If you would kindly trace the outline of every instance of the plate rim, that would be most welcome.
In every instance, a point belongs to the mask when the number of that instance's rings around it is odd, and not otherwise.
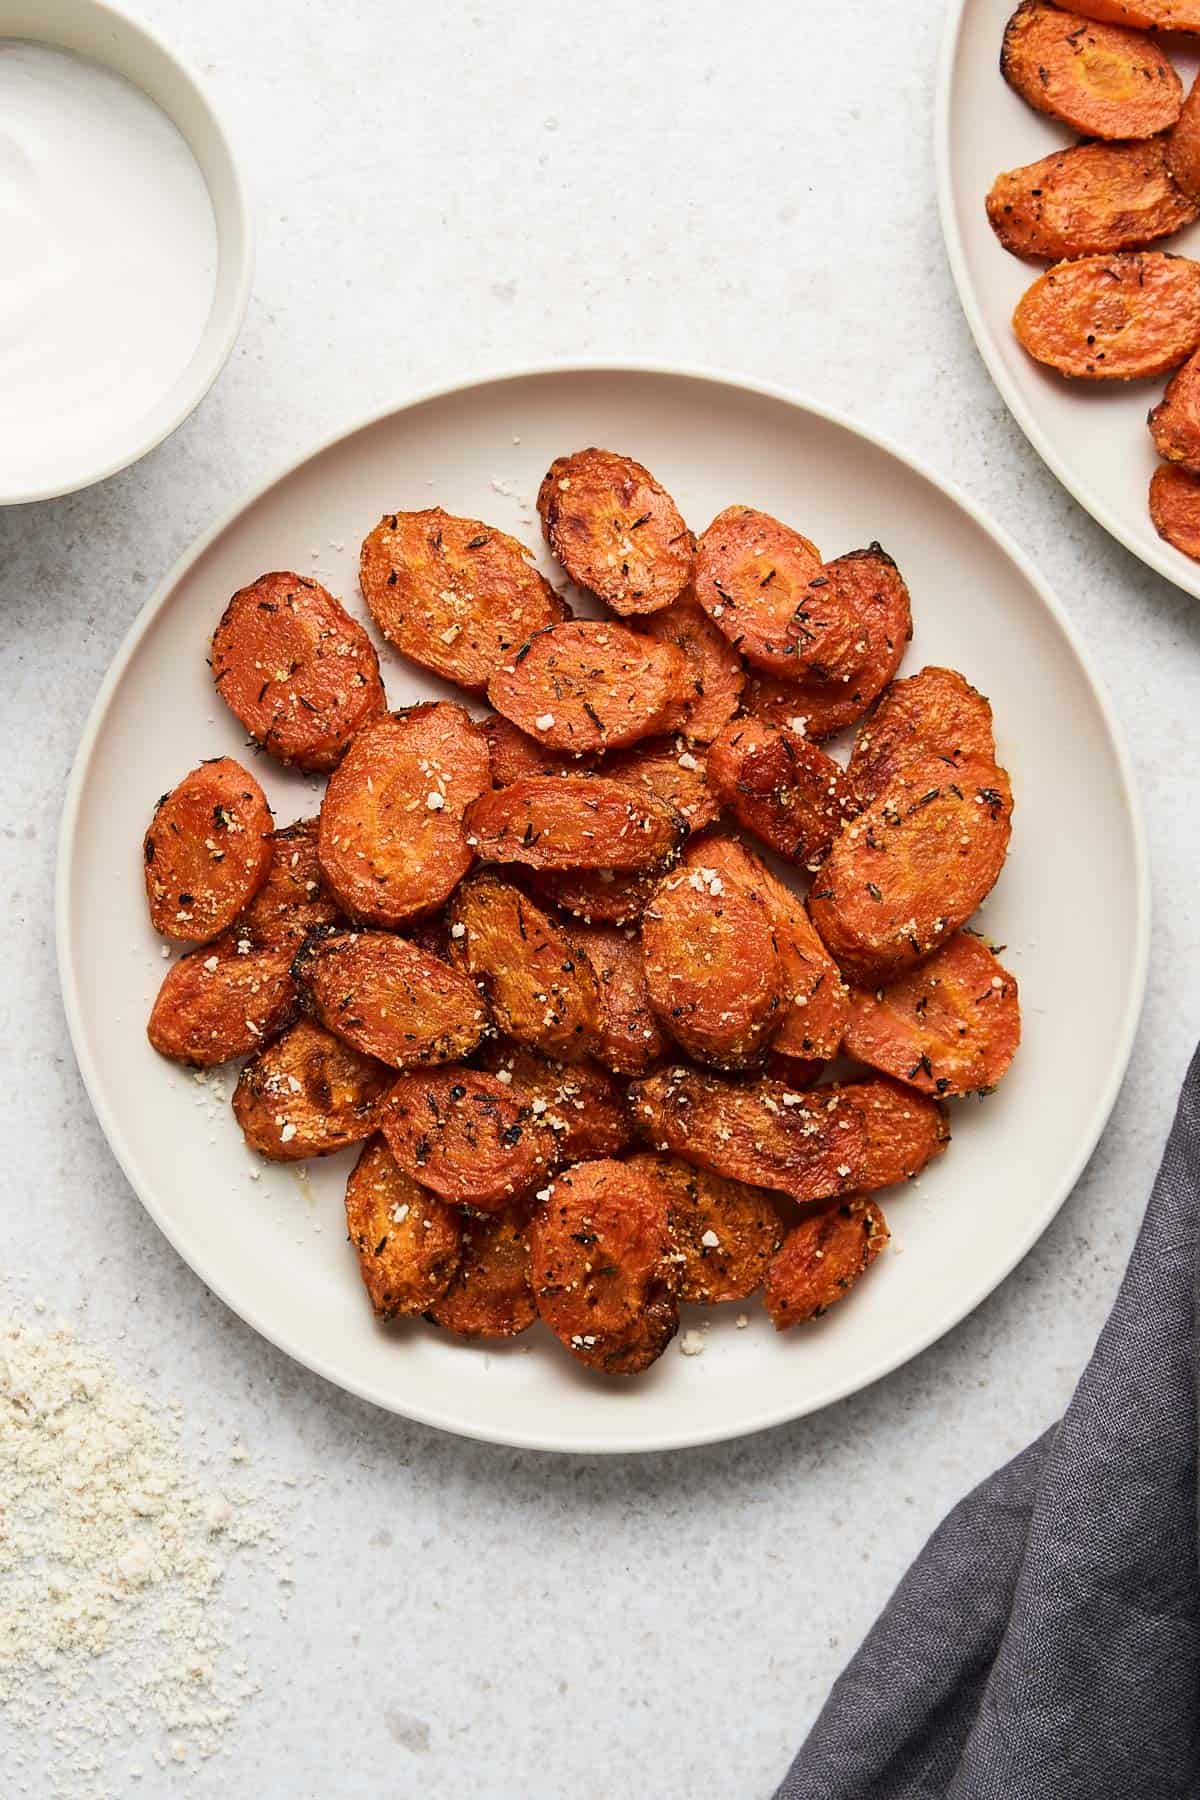
[[[173,562],[132,621],[104,675],[87,717],[67,780],[57,841],[54,902],[56,955],[62,1003],[75,1060],[87,1095],[110,1150],[140,1204],[191,1272],[240,1319],[279,1350],[335,1387],[399,1416],[470,1439],[518,1449],[567,1454],[639,1454],[686,1449],[739,1439],[821,1410],[876,1382],[918,1356],[964,1321],[1011,1274],[1049,1227],[1078,1181],[1110,1117],[1129,1064],[1144,1001],[1148,970],[1151,900],[1145,827],[1130,753],[1106,690],[1071,619],[1056,596],[1004,528],[994,524],[954,482],[942,478],[884,434],[784,386],[730,370],[623,358],[578,360],[570,357],[518,368],[503,367],[429,387],[332,432],[309,450],[286,460],[247,494],[232,502]],[[92,755],[116,689],[150,628],[187,572],[222,534],[277,486],[346,440],[420,406],[458,396],[472,389],[538,379],[593,375],[666,378],[729,388],[778,402],[860,438],[929,483],[983,531],[1030,585],[1066,640],[1098,709],[1115,755],[1122,801],[1133,845],[1135,919],[1131,987],[1106,1081],[1080,1135],[1078,1152],[1044,1208],[1004,1263],[966,1289],[950,1315],[858,1373],[815,1395],[803,1395],[753,1411],[739,1424],[661,1432],[650,1439],[623,1430],[611,1435],[498,1428],[383,1392],[368,1381],[348,1378],[296,1340],[293,1333],[266,1326],[257,1307],[233,1300],[224,1281],[184,1251],[164,1207],[135,1178],[129,1147],[105,1100],[87,1043],[73,961],[69,914],[76,826]]]
[[[1007,409],[1035,452],[1069,495],[1128,553],[1193,598],[1200,599],[1200,566],[1161,539],[1149,546],[1138,543],[1103,500],[1094,494],[1086,480],[1073,472],[1068,458],[1059,452],[1011,381],[980,308],[968,268],[965,247],[955,219],[950,140],[950,106],[968,0],[951,0],[942,34],[936,75],[934,148],[938,209],[943,240],[957,296],[978,352]]]

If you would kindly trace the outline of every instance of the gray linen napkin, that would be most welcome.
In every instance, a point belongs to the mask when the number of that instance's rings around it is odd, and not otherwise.
[[[777,1793],[776,1800],[1200,1800],[1200,1583],[1197,1560],[1197,1283],[1200,1237],[1200,1055],[1197,1050],[1184,1085],[1169,1142],[1118,1299],[1062,1421],[970,1494],[940,1525],[841,1678]]]

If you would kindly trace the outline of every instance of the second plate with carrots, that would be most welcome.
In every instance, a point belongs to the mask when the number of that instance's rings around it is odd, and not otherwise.
[[[948,247],[966,310],[981,350],[1020,424],[1060,478],[1114,535],[1185,588],[1200,592],[1200,145],[1200,0],[1079,0],[1075,10],[1030,0],[1016,7],[984,1],[951,17],[939,95],[939,179]]]

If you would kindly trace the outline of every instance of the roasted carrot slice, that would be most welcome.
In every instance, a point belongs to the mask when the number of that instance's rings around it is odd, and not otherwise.
[[[537,869],[593,869],[614,871],[662,868],[673,860],[686,834],[686,824],[675,809],[641,785],[634,787],[599,776],[530,777],[482,796],[468,808],[465,819],[469,845],[483,861],[522,863]]]
[[[404,930],[405,938],[431,956],[443,962],[450,962],[450,950],[449,927],[446,908],[442,908],[407,925]]]
[[[784,681],[770,674],[752,673],[743,694],[742,711],[765,723],[785,725],[816,742],[830,737],[858,719],[895,675],[912,632],[911,607],[908,589],[890,559],[875,546],[869,551],[837,560],[852,572],[861,633],[856,643],[867,643],[859,668],[847,677],[827,680]]]
[[[600,996],[600,1036],[595,1055],[606,1067],[626,1076],[648,1073],[668,1052],[670,1043],[652,1008],[646,977],[641,935],[637,927],[596,924],[573,926],[573,934],[597,974]]]
[[[500,1030],[558,1060],[573,1061],[591,1054],[599,1039],[600,996],[596,972],[568,932],[511,882],[494,873],[483,870],[461,886],[449,906],[451,954],[484,996]]]
[[[292,964],[303,1008],[322,1025],[359,1050],[397,1069],[457,1061],[471,1052],[489,1029],[490,1018],[484,1001],[468,976],[414,943],[388,933],[322,927],[309,935]]]
[[[530,870],[528,879],[538,894],[588,924],[626,925],[639,920],[658,885],[664,869],[660,867],[638,870],[614,871],[610,869],[558,869]]]
[[[1200,204],[1200,77],[1198,77],[1184,101],[1179,118],[1164,140],[1166,160],[1170,174],[1176,185],[1191,202]],[[1196,12],[1200,18],[1200,3]]]
[[[774,675],[752,670],[748,675],[738,716],[754,719],[763,724],[790,729],[814,742],[833,735],[857,716],[853,709],[848,709],[845,718],[838,717],[830,730],[815,728],[804,698],[811,692],[825,693],[826,684],[793,682]],[[835,690],[830,686],[828,690],[832,699]]]
[[[625,1375],[641,1372],[660,1356],[678,1328],[679,1267],[673,1260],[666,1199],[660,1185],[631,1164],[601,1160],[577,1165],[556,1176],[531,1222],[530,1241],[533,1284],[540,1317],[579,1360],[603,1373]]]
[[[651,1005],[665,1029],[688,1053],[700,1061],[728,1068],[746,1067],[761,1059],[776,1027],[783,996],[781,968],[772,923],[757,893],[690,856],[684,866],[664,879],[642,918],[642,939],[646,979]]]
[[[754,671],[749,674],[738,716],[754,719],[763,724],[788,728],[816,743],[822,743],[835,736],[862,716],[900,663],[904,646],[899,644],[889,674],[878,685],[856,681],[848,686],[819,682],[789,682],[778,677]]]
[[[767,1311],[778,1332],[820,1316],[850,1291],[888,1242],[890,1235],[882,1210],[870,1197],[860,1195],[847,1198],[802,1221],[790,1232],[766,1269],[764,1299]]]
[[[578,762],[569,753],[550,750],[499,714],[493,712],[480,722],[487,741],[491,768],[492,783],[497,789],[529,775],[556,774],[578,769]]]
[[[815,1087],[820,1080],[827,1066],[827,1059],[778,1054],[774,1047],[763,1065],[762,1073],[770,1078],[783,1081],[791,1091]]]
[[[415,1182],[400,1169],[382,1137],[376,1136],[365,1146],[347,1182],[345,1201],[348,1236],[357,1254],[361,1276],[375,1314],[386,1319],[422,1313],[439,1301],[461,1269],[463,1228],[458,1212]]]
[[[486,1210],[499,1210],[533,1186],[557,1158],[554,1134],[522,1090],[464,1065],[401,1074],[382,1109],[381,1126],[396,1161],[409,1175],[448,1200]]]
[[[734,507],[718,517],[701,540],[697,563],[697,593],[712,617],[753,664],[790,681],[810,681],[839,688],[863,676],[869,680],[888,639],[911,636],[911,611],[907,587],[893,559],[877,542],[821,565],[810,542],[768,515]]]
[[[163,1056],[200,1068],[214,1066],[257,1049],[267,1037],[288,1025],[297,1013],[296,990],[290,974],[291,946],[256,950],[248,940],[229,935],[180,959],[167,972],[147,1023],[149,1042]]]
[[[668,607],[647,617],[640,628],[658,642],[673,645],[681,651],[687,664],[687,695],[663,721],[663,729],[680,731],[694,743],[708,743],[736,711],[746,673],[739,654],[689,591]]]
[[[569,1064],[545,1057],[528,1046],[503,1038],[487,1043],[475,1059],[479,1066],[519,1093],[553,1131],[559,1158],[566,1163],[614,1155],[629,1144],[632,1134],[624,1103],[623,1090],[609,1072],[588,1058]]]
[[[922,1095],[884,1080],[802,1090],[771,1076],[741,1081],[676,1065],[630,1086],[633,1125],[657,1150],[668,1151],[728,1179],[785,1192],[801,1203],[885,1187],[916,1174],[950,1141],[943,1109]]]
[[[987,213],[993,228],[1006,250],[1027,260],[1053,262],[1138,248],[1168,236],[1195,219],[1200,209],[1177,185],[1170,172],[1164,139],[1143,142],[1080,144],[997,176],[987,197]]]
[[[428,1308],[427,1317],[434,1323],[462,1338],[502,1339],[518,1335],[534,1323],[537,1316],[532,1286],[528,1240],[528,1207],[521,1203],[485,1215],[463,1214],[461,1221],[461,1261],[447,1288]]]
[[[369,719],[383,712],[386,704],[376,651],[365,631],[321,584],[288,571],[265,574],[233,596],[212,638],[211,668],[218,691],[255,741],[280,762],[322,773],[336,766],[353,736]]]
[[[658,732],[670,710],[686,696],[687,665],[682,652],[671,644],[660,644],[613,621],[572,620],[537,633],[515,655],[495,668],[487,687],[492,706],[529,736],[551,749],[584,756],[629,744]]]
[[[257,948],[298,946],[313,927],[337,922],[337,905],[322,884],[317,848],[318,820],[305,819],[271,833],[271,863],[266,881],[232,926],[233,936],[246,939]]]
[[[321,808],[318,847],[323,879],[347,914],[366,923],[395,927],[435,910],[450,894],[473,861],[462,823],[467,806],[491,787],[486,739],[461,707],[443,701],[388,715],[364,728],[332,777]]]
[[[1155,473],[1150,484],[1150,515],[1158,534],[1184,554],[1200,561],[1200,476],[1185,469],[1179,464],[1163,464]]]
[[[911,634],[911,605],[907,586],[895,562],[877,541],[866,548],[851,551],[825,564],[809,584],[809,593],[797,611],[791,627],[804,680],[844,687],[862,677],[878,661],[880,624],[886,626],[885,637],[902,630],[906,640]]]
[[[938,756],[911,763],[839,836],[808,898],[814,925],[839,966],[863,985],[891,980],[934,951],[968,919],[995,884],[1006,856],[1011,827],[1012,794],[1006,773],[988,760],[968,758],[952,769]]]
[[[262,789],[253,776],[232,758],[222,757],[200,764],[159,800],[143,843],[144,876],[151,921],[157,931],[177,941],[204,943],[223,933],[264,884],[272,866],[272,816]]]
[[[602,768],[605,777],[636,785],[641,784],[670,804],[685,820],[690,831],[695,832],[713,823],[719,815],[720,804],[708,786],[706,776],[707,749],[699,744],[690,744],[684,737],[657,737],[645,740],[625,750],[615,752],[605,759]]]
[[[661,1186],[666,1196],[672,1244],[681,1270],[680,1301],[712,1305],[748,1297],[762,1285],[765,1268],[784,1238],[778,1209],[768,1192],[720,1177],[671,1156],[648,1151],[629,1159],[628,1165]]]
[[[1001,74],[1033,108],[1063,121],[1084,136],[1106,139],[1146,139],[1168,128],[1178,119],[1183,89],[1178,75],[1157,42],[1141,33],[1106,24],[1033,0],[1024,0],[1007,23],[1001,54]]]
[[[1160,252],[1130,252],[1058,264],[1037,279],[1020,300],[1012,318],[1017,339],[1032,357],[1071,378],[1095,380],[1131,380],[1165,373],[1183,363],[1200,344],[1200,263]]]
[[[1158,453],[1167,462],[1178,464],[1192,473],[1200,473],[1200,353],[1196,353],[1174,376],[1168,384],[1163,400],[1149,413],[1148,425]]]
[[[956,671],[930,665],[909,678],[892,683],[882,696],[872,716],[859,731],[846,772],[857,795],[864,804],[869,803],[912,762],[937,755],[949,765],[961,765],[968,757],[995,761],[995,746],[990,703]]]
[[[840,825],[861,810],[843,768],[806,739],[789,729],[760,724],[756,719],[739,718],[727,725],[708,751],[708,781],[711,789],[737,820],[782,856],[815,870],[824,861]]]
[[[698,539],[693,588],[698,602],[729,641],[755,666],[791,677],[803,676],[809,666],[808,651],[821,660],[819,635],[806,644],[803,657],[794,628],[798,613],[806,611],[813,596],[810,585],[821,575],[821,558],[813,542],[769,514],[738,504],[722,511]]]
[[[1073,10],[1080,15],[1099,21],[1133,28],[1200,33],[1200,0],[1075,0]]]
[[[1017,982],[979,938],[959,931],[927,961],[884,989],[854,991],[845,1033],[845,1048],[852,1056],[922,1091],[942,1097],[993,1088],[1009,1067],[1021,1037]]]
[[[421,511],[387,514],[363,542],[360,557],[360,584],[372,616],[385,637],[406,657],[472,693],[482,694],[496,665],[543,628],[569,616],[569,609],[532,563],[531,552],[516,539],[478,520],[453,516],[436,507]]]
[[[686,587],[691,575],[694,540],[671,496],[641,464],[626,456],[593,448],[555,459],[542,482],[537,503],[547,541],[572,581],[596,594],[620,615],[651,613],[672,603]]]
[[[782,993],[778,1024],[770,1045],[775,1054],[813,1064],[815,1070],[838,1053],[850,1000],[839,970],[817,934],[798,895],[775,876],[761,860],[736,839],[716,831],[695,842],[688,855],[717,870],[722,877],[754,893],[766,911],[774,934],[781,971]],[[794,1083],[798,1078],[794,1065],[785,1076]]]
[[[312,1021],[302,1019],[258,1053],[242,1069],[232,1100],[234,1114],[249,1146],[271,1160],[287,1162],[331,1154],[368,1137],[375,1130],[382,1101],[395,1079],[391,1069],[347,1044]]]

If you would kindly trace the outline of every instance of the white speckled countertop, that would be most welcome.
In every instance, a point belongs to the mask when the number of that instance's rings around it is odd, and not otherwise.
[[[1200,1019],[1199,610],[1117,547],[1059,490],[1008,418],[973,349],[942,254],[932,177],[931,106],[942,5],[719,3],[426,3],[128,0],[196,68],[231,126],[258,210],[259,265],[248,319],[230,364],[197,415],[140,466],[77,497],[0,514],[0,639],[3,659],[2,880],[9,907],[0,1096],[9,1169],[0,1311],[28,1309],[39,1295],[155,1394],[183,1398],[188,1434],[218,1453],[240,1433],[260,1478],[295,1483],[296,1592],[285,1622],[272,1589],[237,1591],[263,1690],[212,1764],[144,1774],[141,1794],[535,1800],[767,1795],[837,1672],[926,1535],[957,1497],[1058,1415],[1112,1300]],[[141,1210],[110,1157],[78,1080],[59,1006],[52,936],[54,842],[63,785],[89,705],[130,620],[172,560],[211,519],[288,457],[394,397],[505,364],[620,355],[738,369],[792,386],[894,436],[959,483],[1020,541],[1065,601],[1100,666],[1131,744],[1150,832],[1155,912],[1149,995],[1133,1066],[1110,1125],[1079,1189],[1019,1271],[967,1323],[901,1373],[826,1413],[740,1444],[631,1461],[559,1459],[460,1442],[372,1410],[292,1365],[207,1294]],[[50,1793],[53,1746],[9,1745],[0,1726],[5,1792]]]

